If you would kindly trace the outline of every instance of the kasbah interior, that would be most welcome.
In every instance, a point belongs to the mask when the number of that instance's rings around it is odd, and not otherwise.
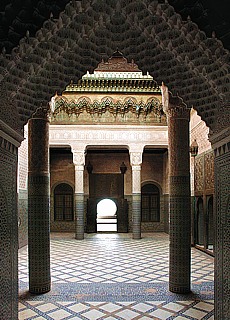
[[[184,20],[167,1],[85,1],[68,1],[64,10],[56,17],[50,16],[33,36],[26,34],[10,52],[3,50],[0,56],[0,90],[1,94],[0,121],[0,242],[0,319],[55,319],[48,316],[19,317],[18,303],[20,282],[18,278],[18,251],[28,247],[29,277],[27,292],[35,297],[52,291],[51,283],[50,246],[51,234],[70,234],[79,247],[90,235],[120,234],[141,245],[146,235],[165,234],[169,240],[169,263],[167,291],[178,296],[189,294],[194,290],[191,281],[191,248],[202,253],[203,260],[212,258],[214,262],[214,280],[212,284],[214,306],[212,316],[205,319],[230,320],[230,314],[230,154],[230,115],[229,102],[230,76],[230,53],[216,36],[209,37],[189,18]],[[199,319],[185,315],[174,319]],[[57,319],[91,319],[84,316],[77,318],[69,317]],[[167,319],[159,316],[152,319]]]

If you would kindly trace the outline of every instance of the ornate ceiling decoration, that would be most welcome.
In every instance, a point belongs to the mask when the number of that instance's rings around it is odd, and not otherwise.
[[[132,59],[132,62],[130,64],[120,51],[116,50],[112,55],[113,56],[109,58],[107,62],[106,62],[103,60],[100,62],[95,70],[96,73],[101,72],[132,72],[137,73],[135,72],[140,72],[142,71],[138,68],[137,63],[136,65]]]
[[[70,2],[57,20],[52,17],[45,22],[42,28],[37,32],[35,37],[26,36],[20,40],[19,46],[13,50],[11,56],[4,52],[0,57],[0,90],[2,101],[4,101],[3,116],[16,106],[20,122],[15,125],[17,119],[9,117],[9,125],[22,127],[38,106],[47,102],[56,91],[61,92],[71,80],[76,81],[88,70],[95,68],[102,58],[108,58],[118,47],[130,62],[134,60],[145,73],[149,72],[159,84],[163,81],[174,94],[178,94],[189,107],[194,107],[212,130],[229,125],[230,119],[229,102],[230,98],[229,53],[216,37],[209,38],[189,19],[183,22],[181,18],[168,3],[160,3],[156,1],[145,0],[95,1],[84,0]]]

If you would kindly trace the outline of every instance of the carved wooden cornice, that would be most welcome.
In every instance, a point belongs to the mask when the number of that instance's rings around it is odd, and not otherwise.
[[[124,118],[125,114],[132,113],[138,121],[140,117],[145,119],[151,114],[154,118],[156,123],[166,124],[166,117],[163,111],[161,102],[156,98],[149,99],[145,104],[143,101],[137,101],[130,98],[123,101],[115,101],[114,102],[112,98],[108,98],[101,101],[98,100],[92,101],[89,98],[85,97],[79,101],[69,100],[61,98],[56,99],[54,110],[52,116],[52,121],[58,121],[58,116],[65,114],[70,117],[74,114],[77,118],[80,114],[85,112],[93,116],[99,117],[104,115],[106,112],[110,112],[111,117],[116,118],[119,114]]]
[[[71,83],[67,86],[64,92],[74,92],[72,93],[79,92],[134,92],[138,93],[141,92],[156,93],[160,93],[160,87],[155,81],[147,79],[80,79],[77,84]]]

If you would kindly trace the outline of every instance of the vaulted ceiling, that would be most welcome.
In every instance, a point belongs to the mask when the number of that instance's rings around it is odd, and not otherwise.
[[[56,90],[60,93],[71,80],[77,81],[81,75],[88,70],[92,71],[103,58],[108,58],[118,47],[129,60],[133,59],[145,73],[149,71],[159,85],[163,81],[174,94],[178,94],[189,107],[194,107],[212,130],[229,125],[230,69],[230,56],[217,37],[211,35],[212,25],[216,16],[215,25],[222,25],[216,32],[228,46],[228,18],[223,10],[209,11],[214,1],[185,1],[173,0],[169,1],[181,15],[177,14],[173,7],[166,1],[134,0],[92,0],[72,1],[66,6],[65,11],[58,15],[67,1],[45,1],[19,0],[7,5],[7,1],[2,0],[0,6],[2,12],[0,25],[3,31],[0,33],[1,45],[6,48],[0,56],[0,87],[1,101],[0,118],[4,118],[12,126],[22,126],[28,119],[37,107],[47,102]],[[193,16],[200,23],[202,29],[207,31],[209,37],[203,32],[190,20]],[[210,19],[210,12],[215,12],[215,17]],[[191,18],[182,19],[181,14],[184,18],[190,13]]]
[[[47,20],[52,14],[55,19],[64,9],[66,4],[71,1],[67,0],[16,0],[12,1],[6,0],[1,0],[0,5],[0,52],[4,47],[8,53],[16,46],[17,46],[21,38],[25,36],[28,30],[31,36],[35,36],[36,31],[40,29],[45,20]],[[199,28],[205,32],[207,36],[211,36],[213,30],[216,34],[216,35],[223,43],[225,48],[230,49],[230,21],[229,16],[230,8],[230,4],[229,0],[222,0],[218,2],[215,0],[168,0],[169,4],[173,6],[176,12],[180,14],[185,21],[189,15],[193,22],[197,23]]]

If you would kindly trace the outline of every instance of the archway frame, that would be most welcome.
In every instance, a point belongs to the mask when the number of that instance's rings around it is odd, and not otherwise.
[[[90,67],[94,66],[99,62],[101,55],[110,56],[119,42],[120,48],[129,59],[134,58],[143,70],[154,70],[153,76],[159,83],[163,80],[174,94],[178,94],[189,107],[194,107],[210,129],[211,133],[210,137],[215,153],[215,185],[217,198],[215,202],[216,246],[217,255],[215,260],[216,278],[215,300],[216,314],[216,319],[227,319],[229,312],[229,291],[225,282],[228,278],[228,273],[224,272],[229,264],[229,247],[223,246],[228,237],[229,220],[225,219],[230,210],[228,198],[230,163],[229,159],[230,147],[230,118],[229,97],[230,93],[229,64],[229,52],[224,49],[220,41],[214,37],[210,39],[205,36],[189,18],[185,23],[168,3],[161,4],[149,1],[119,2],[113,6],[106,6],[92,7],[90,1],[81,2],[75,1],[68,5],[57,21],[51,19],[45,22],[43,27],[37,34],[35,38],[25,38],[20,41],[20,45],[14,49],[11,55],[1,54],[0,59],[1,70],[0,74],[1,112],[0,118],[1,136],[1,165],[5,164],[7,168],[6,173],[1,179],[8,206],[8,215],[6,219],[6,226],[10,225],[15,218],[16,206],[16,181],[15,176],[17,165],[17,149],[23,139],[22,133],[24,125],[38,107],[47,103],[55,91],[61,91],[72,79],[76,79]],[[10,270],[9,283],[6,287],[10,288],[13,295],[8,303],[4,306],[3,315],[7,315],[6,319],[16,319],[17,301],[15,294],[17,290],[16,285],[16,266],[12,265]],[[130,35],[135,34],[131,44],[126,42],[131,37],[124,37],[120,29],[108,36],[108,23],[113,26],[113,18],[124,19],[126,13],[127,18],[125,27],[129,30]],[[11,247],[6,249],[10,256],[10,261],[15,261],[17,241],[11,232],[2,236],[6,243],[10,243]],[[96,26],[93,29],[90,23]],[[88,16],[94,17],[88,20]],[[226,222],[223,227],[222,221]]]

